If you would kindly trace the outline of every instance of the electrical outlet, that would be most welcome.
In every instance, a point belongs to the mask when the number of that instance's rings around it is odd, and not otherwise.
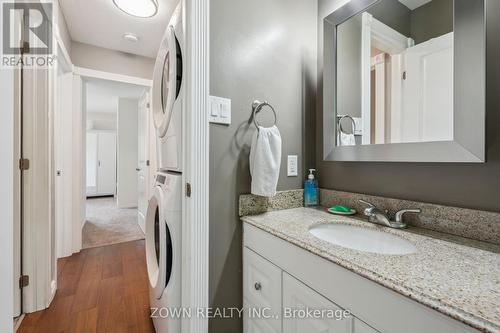
[[[291,177],[298,176],[298,156],[296,155],[288,155],[287,168],[287,176]]]

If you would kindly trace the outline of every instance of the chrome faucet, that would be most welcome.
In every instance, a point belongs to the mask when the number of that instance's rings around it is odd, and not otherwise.
[[[390,220],[387,215],[388,211],[383,211],[371,203],[367,201],[363,200],[358,201],[368,206],[364,211],[364,215],[368,217],[368,221],[372,223],[386,226],[391,228],[402,229],[407,227],[406,223],[403,222],[403,215],[406,213],[421,213],[421,209],[406,209],[398,211],[395,215],[395,221]]]

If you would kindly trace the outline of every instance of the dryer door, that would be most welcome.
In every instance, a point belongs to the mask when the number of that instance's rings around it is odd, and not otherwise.
[[[176,38],[173,26],[169,26],[162,41],[156,61],[153,79],[153,108],[154,122],[157,129],[157,135],[161,138],[165,136],[169,125],[174,103],[178,96],[180,91],[180,87],[182,80],[182,56],[179,43]]]
[[[172,267],[172,243],[170,231],[166,223],[163,204],[164,204],[164,195],[160,186],[156,186],[153,196],[149,202],[146,219],[146,256],[149,279],[151,288],[156,298],[160,299],[167,285],[170,278]]]

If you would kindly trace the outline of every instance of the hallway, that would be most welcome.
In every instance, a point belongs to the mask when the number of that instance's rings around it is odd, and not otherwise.
[[[55,297],[49,309],[26,315],[18,332],[22,333],[29,332],[45,333],[68,332],[155,332],[149,315],[148,278],[146,265],[144,240],[136,241],[82,250],[81,252],[58,261],[58,289]]]

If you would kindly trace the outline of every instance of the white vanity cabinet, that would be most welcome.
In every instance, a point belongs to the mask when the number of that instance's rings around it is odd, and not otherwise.
[[[478,333],[479,331],[355,273],[302,248],[244,222],[243,287],[244,305],[246,309],[244,317],[244,333],[252,333],[377,333]],[[323,314],[319,316],[290,315],[290,309],[313,309],[338,311],[349,310],[350,317],[344,315],[333,317]],[[249,317],[248,310],[266,308],[264,314],[272,313],[279,316]]]
[[[245,314],[244,319],[244,333],[251,333],[331,333],[378,333],[347,312],[347,317],[344,310],[323,296],[245,246],[243,253],[244,273],[243,281]]]

